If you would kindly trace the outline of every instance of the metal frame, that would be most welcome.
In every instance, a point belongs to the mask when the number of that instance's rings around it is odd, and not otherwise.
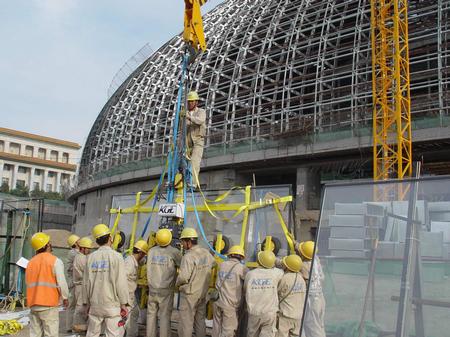
[[[198,90],[207,113],[208,126],[205,157],[230,153],[239,145],[248,147],[248,151],[254,151],[285,138],[347,130],[357,135],[360,128],[372,128],[372,109],[370,23],[370,0],[323,1],[301,0],[227,0],[203,17],[208,48],[190,68],[192,88]],[[79,182],[93,181],[98,174],[122,165],[147,159],[156,161],[167,154],[173,123],[176,100],[177,82],[181,72],[180,61],[183,42],[180,34],[174,37],[150,56],[119,88],[108,101],[100,113],[91,130],[84,148],[80,169]],[[450,112],[450,0],[415,0],[409,2],[410,79],[412,120],[437,116],[443,120]]]
[[[375,180],[382,180],[390,178],[401,178],[412,175],[412,152],[411,119],[410,78],[409,67],[408,28],[408,0],[371,0],[372,79],[373,101],[373,167]]]

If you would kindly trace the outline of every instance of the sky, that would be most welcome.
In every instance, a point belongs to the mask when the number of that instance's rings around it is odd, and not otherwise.
[[[0,0],[0,126],[76,142],[83,146],[94,121],[107,100],[107,93],[112,79],[125,62],[148,43],[154,51],[172,37],[183,30],[184,1],[178,0]],[[223,1],[221,0],[211,0],[201,9],[204,14]]]

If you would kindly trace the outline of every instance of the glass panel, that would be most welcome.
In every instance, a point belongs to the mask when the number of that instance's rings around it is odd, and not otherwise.
[[[317,249],[313,270],[322,270],[322,290],[313,291],[313,280],[309,286],[306,309],[303,320],[303,331],[307,334],[314,324],[325,324],[326,336],[413,336],[420,337],[447,336],[450,329],[450,203],[450,178],[434,178],[391,183],[343,184],[325,186],[317,239]]]
[[[250,202],[259,205],[256,209],[249,211],[245,241],[247,261],[255,261],[256,255],[267,235],[271,235],[278,248],[278,255],[287,253],[288,247],[278,216],[272,204],[264,207],[266,200],[291,195],[291,188],[287,185],[278,185],[276,186],[264,186],[252,188],[250,192]],[[245,189],[237,189],[230,192],[226,198],[218,202],[207,202],[212,210],[212,214],[204,207],[204,199],[200,193],[194,192],[195,202],[200,220],[205,232],[208,242],[212,242],[216,234],[221,233],[225,236],[229,246],[239,244],[241,239],[244,217],[244,207],[239,213],[235,210],[228,211],[220,210],[214,210],[214,206],[219,204],[228,205],[232,204],[241,206],[245,206]],[[135,195],[113,195],[112,208],[119,208],[124,209],[135,205]],[[187,193],[187,204],[188,210],[185,221],[185,227],[195,227],[201,235],[195,213],[191,208],[193,202],[191,193]],[[122,214],[119,227],[126,235],[128,240],[132,227],[134,214]],[[136,239],[140,237],[146,223],[150,217],[150,213],[139,213],[136,235]],[[145,234],[145,239],[151,231],[156,231],[160,225],[161,217],[156,213],[152,213],[148,228]],[[280,212],[287,226],[291,223],[291,206],[289,202],[280,206]],[[228,190],[215,190],[213,191],[205,191],[204,195],[207,200],[214,200],[224,194]],[[110,219],[110,227],[112,227],[116,218],[114,213]],[[141,194],[141,200],[145,199],[149,194]],[[201,245],[207,246],[205,240],[199,240]],[[145,207],[151,207],[153,201],[149,201]],[[159,202],[154,206],[158,208]]]

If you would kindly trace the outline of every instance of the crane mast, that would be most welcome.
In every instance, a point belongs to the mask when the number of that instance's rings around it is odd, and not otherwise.
[[[410,81],[408,35],[408,0],[371,0],[371,27],[372,61],[373,118],[373,164],[374,180],[384,180],[392,178],[401,179],[412,175],[412,154]]]

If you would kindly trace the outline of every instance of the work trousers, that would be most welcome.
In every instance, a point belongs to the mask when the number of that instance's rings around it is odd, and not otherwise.
[[[286,317],[279,313],[278,318],[277,328],[277,332],[276,336],[279,337],[298,337],[300,334],[301,317],[295,319]]]
[[[192,149],[191,150],[189,154],[191,159],[192,177],[192,181],[195,186],[200,186],[199,178],[200,166],[203,154],[204,148],[204,139],[197,139],[194,141],[190,140],[190,137],[188,137],[188,147]]]
[[[75,309],[73,317],[73,325],[71,326],[76,326],[87,325],[88,320],[88,316],[86,312],[86,309],[83,304],[82,298],[82,286],[81,284],[79,285],[75,285],[75,289],[74,293]]]
[[[96,316],[89,313],[88,325],[88,329],[85,337],[97,337],[101,335],[102,329],[102,323],[104,323],[104,331],[105,337],[122,337],[125,331],[124,327],[119,327],[118,324],[121,319],[121,316],[107,317]]]
[[[178,332],[178,337],[192,337],[192,332],[195,331],[196,337],[206,337],[206,326],[205,322],[206,316],[206,299],[201,297],[198,295],[188,295],[181,293],[180,296],[179,319]]]
[[[72,329],[76,306],[75,293],[75,286],[73,286],[69,288],[69,296],[68,298],[69,304],[66,310],[66,331],[71,331]]]
[[[59,337],[59,307],[52,307],[44,310],[35,311],[31,310],[30,315],[30,337]]]
[[[271,314],[253,315],[249,314],[248,317],[247,337],[274,337],[276,333],[276,325],[277,313],[269,313]]]
[[[307,337],[326,337],[324,322],[325,308],[325,300],[322,293],[312,294],[311,292],[308,296],[303,326],[303,330],[306,336]]]
[[[173,290],[163,290],[157,291],[149,290],[147,313],[147,337],[157,337],[157,322],[159,317],[159,327],[160,331],[159,336],[162,337],[171,337],[171,318],[174,298],[174,294]]]
[[[126,336],[129,337],[137,337],[138,335],[139,328],[138,324],[139,316],[139,307],[136,302],[133,307],[129,307],[129,312],[127,321],[125,329],[126,331]]]
[[[229,308],[221,307],[215,303],[213,310],[213,324],[212,337],[234,337],[237,331],[239,323],[238,318],[238,310],[234,308]]]

